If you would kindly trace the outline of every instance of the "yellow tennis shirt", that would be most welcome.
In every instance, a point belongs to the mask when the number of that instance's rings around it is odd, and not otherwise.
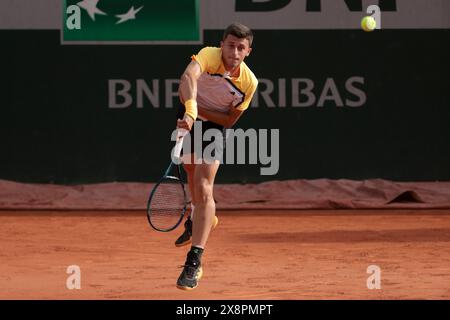
[[[243,61],[240,65],[239,77],[230,77],[226,71],[222,59],[222,52],[221,48],[213,47],[205,47],[196,55],[191,56],[200,66],[202,73],[197,82],[197,102],[199,107],[204,109],[222,112],[228,112],[231,107],[243,111],[247,109],[258,85],[258,81],[254,74]]]

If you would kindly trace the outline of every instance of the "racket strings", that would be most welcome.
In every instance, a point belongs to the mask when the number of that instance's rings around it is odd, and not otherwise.
[[[185,193],[182,185],[179,180],[167,179],[161,182],[156,188],[152,197],[149,210],[151,211],[150,217],[154,226],[162,230],[169,229],[175,226],[181,218],[185,208]]]

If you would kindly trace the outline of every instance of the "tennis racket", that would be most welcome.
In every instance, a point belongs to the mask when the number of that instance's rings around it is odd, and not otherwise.
[[[178,227],[183,218],[187,208],[187,197],[181,175],[181,165],[180,156],[184,137],[187,132],[186,130],[178,130],[177,138],[172,159],[162,178],[157,183],[153,188],[150,194],[147,205],[147,216],[149,224],[157,231],[166,232],[171,231]],[[174,159],[178,160],[178,164],[174,162]]]

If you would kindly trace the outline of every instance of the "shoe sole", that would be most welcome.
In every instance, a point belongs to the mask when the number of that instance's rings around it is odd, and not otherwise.
[[[194,289],[198,287],[198,282],[197,285],[194,287],[187,287],[181,286],[177,284],[176,287],[181,290],[189,291]],[[202,278],[203,272],[203,270],[201,266],[199,273],[197,281],[198,281]]]
[[[186,241],[181,243],[176,243],[175,246],[178,247],[182,247],[187,245],[191,243],[193,241],[190,239]]]
[[[182,243],[175,244],[176,247],[182,247],[188,245],[192,243],[192,239],[190,239]],[[213,225],[212,228],[213,229],[215,229],[218,224],[219,221],[218,220],[217,216],[215,216],[215,220]]]

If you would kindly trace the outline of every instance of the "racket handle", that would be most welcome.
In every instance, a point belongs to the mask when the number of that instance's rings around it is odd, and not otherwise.
[[[174,157],[178,159],[180,158],[180,156],[183,144],[184,136],[186,135],[187,131],[188,130],[181,129],[183,130],[178,130],[177,139],[174,149]]]

